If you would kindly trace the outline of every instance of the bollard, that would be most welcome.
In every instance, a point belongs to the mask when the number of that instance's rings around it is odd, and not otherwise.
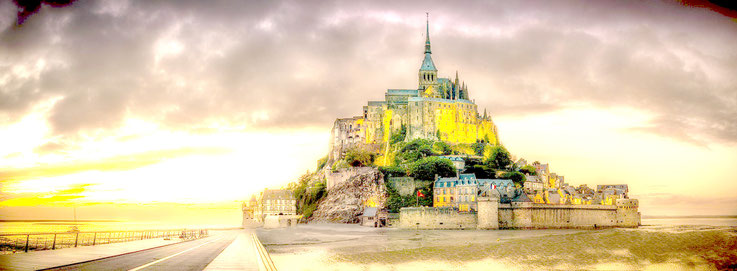
[[[78,241],[79,233],[77,232],[75,236],[75,242],[74,247],[77,247],[78,243]]]
[[[28,252],[29,246],[29,236],[31,235],[27,235],[27,237],[25,247],[24,252]]]
[[[96,238],[97,232],[95,232],[93,237],[93,241],[92,246],[95,246],[96,244]]]
[[[54,234],[54,236],[52,246],[52,250],[53,250],[55,249],[57,234]]]

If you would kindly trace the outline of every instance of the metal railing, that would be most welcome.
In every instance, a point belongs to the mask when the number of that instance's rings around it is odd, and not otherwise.
[[[36,233],[12,233],[0,234],[0,254],[55,249],[83,246],[90,246],[149,239],[160,238],[167,240],[172,238],[187,239],[192,239],[205,237],[209,234],[207,229],[197,229],[191,230],[187,229],[169,230],[146,230],[124,231],[104,231],[82,232],[58,232]]]

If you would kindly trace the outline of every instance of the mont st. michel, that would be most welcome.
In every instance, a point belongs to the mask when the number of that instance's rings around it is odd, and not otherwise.
[[[734,169],[737,159],[737,12],[720,1],[288,1],[91,1],[0,1],[0,103],[0,270],[612,270],[737,270],[737,185]]]
[[[357,116],[336,119],[332,128],[328,155],[318,161],[316,172],[306,174],[283,190],[266,190],[243,204],[243,227],[262,227],[271,228],[293,226],[300,222],[358,223],[370,227],[393,227],[407,229],[589,229],[640,226],[638,200],[629,198],[628,184],[599,185],[593,188],[583,184],[569,184],[562,175],[551,171],[549,164],[514,157],[500,142],[497,128],[486,109],[481,113],[471,94],[474,88],[467,85],[456,70],[454,77],[441,77],[433,60],[428,18],[425,30],[424,54],[418,72],[417,88],[387,89],[383,101],[368,101]]]

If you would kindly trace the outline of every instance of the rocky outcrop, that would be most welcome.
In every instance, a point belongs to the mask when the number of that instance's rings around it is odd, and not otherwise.
[[[385,207],[387,196],[383,175],[379,170],[372,168],[357,171],[346,178],[347,180],[337,184],[328,191],[328,195],[320,202],[317,209],[313,214],[311,221],[318,222],[351,223],[359,223],[359,216],[363,210],[364,204],[374,205],[381,208]]]

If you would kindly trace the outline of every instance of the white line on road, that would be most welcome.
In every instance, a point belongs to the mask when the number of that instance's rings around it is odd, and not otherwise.
[[[184,253],[202,246],[219,240],[224,238],[225,237],[221,237],[216,239],[196,246],[177,253],[166,257],[135,268],[128,270],[129,271],[136,271],[147,267],[166,260],[176,256]]]

